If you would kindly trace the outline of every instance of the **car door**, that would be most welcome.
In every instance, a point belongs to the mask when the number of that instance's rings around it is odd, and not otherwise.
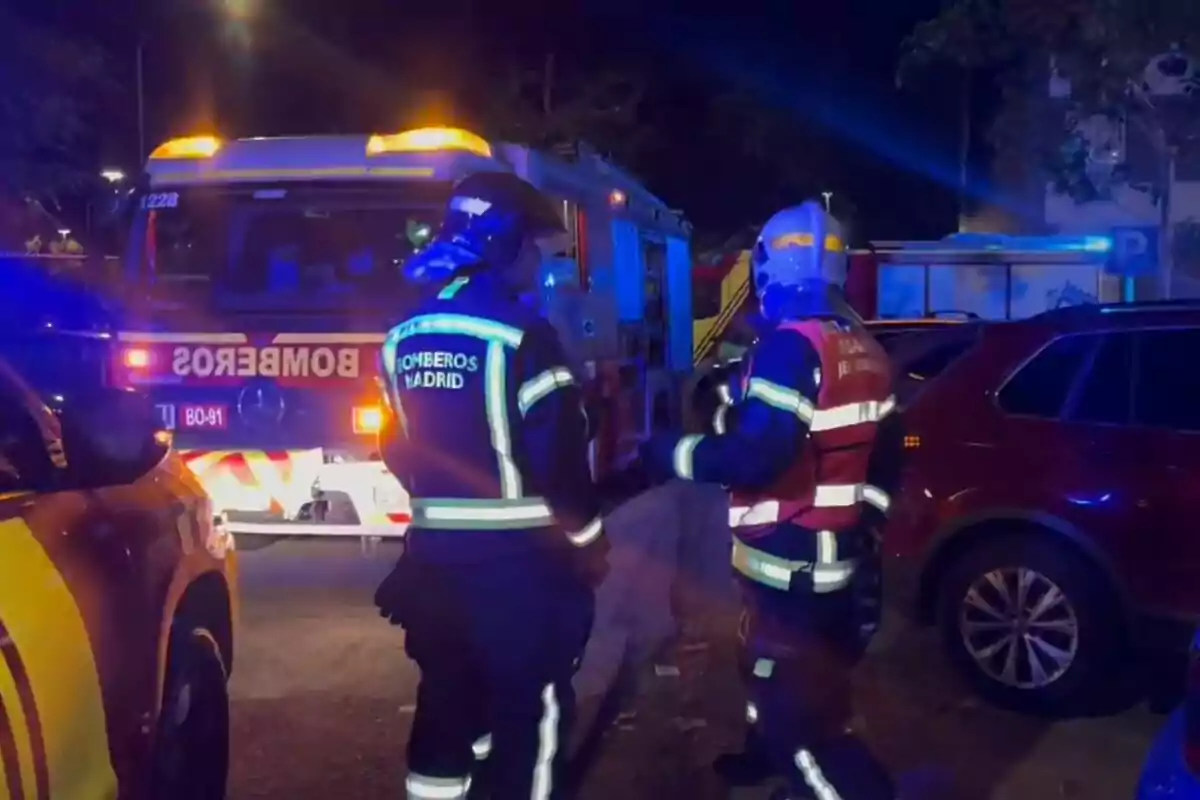
[[[69,565],[80,542],[69,534],[87,509],[87,499],[79,492],[52,491],[63,462],[62,441],[56,438],[57,420],[39,403],[33,403],[6,365],[0,362],[0,784],[11,797],[48,797],[73,799],[117,794],[108,741],[105,706],[92,641],[77,582],[68,579]]]
[[[1200,512],[1200,373],[1196,368],[1195,354],[1200,351],[1200,327],[1140,331],[1136,337],[1132,435],[1136,438],[1142,464],[1153,465],[1146,471],[1155,477],[1155,491],[1147,495],[1147,524],[1129,545],[1130,561],[1141,566],[1148,602],[1157,610],[1177,615],[1200,613],[1200,538],[1197,517]]]
[[[1144,538],[1142,532],[1153,530],[1163,494],[1164,469],[1154,441],[1133,425],[1135,331],[1113,331],[1096,335],[1100,341],[1091,354],[1080,377],[1069,394],[1063,412],[1063,428],[1069,432],[1079,467],[1074,481],[1063,486],[1064,513],[1112,563],[1135,599],[1143,597],[1155,580],[1139,544]]]
[[[996,403],[1002,414],[995,429],[982,428],[977,445],[971,442],[964,446],[978,453],[979,467],[963,453],[963,473],[981,469],[981,483],[989,488],[993,504],[1045,513],[1058,518],[1072,517],[1090,524],[1090,516],[1098,513],[1085,503],[1096,491],[1089,470],[1090,461],[1081,450],[1089,432],[1064,423],[1064,412],[1072,393],[1084,375],[1101,338],[1096,335],[1072,333],[1051,340],[1012,375],[996,394]],[[1063,498],[1084,498],[1082,505]]]

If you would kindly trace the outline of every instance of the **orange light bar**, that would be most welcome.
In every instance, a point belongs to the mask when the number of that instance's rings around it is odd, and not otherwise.
[[[380,432],[383,426],[383,410],[378,406],[357,406],[352,409],[352,429],[355,434],[376,434]]]
[[[183,137],[170,140],[162,144],[153,151],[150,156],[150,160],[201,159],[213,157],[221,146],[220,140],[213,136],[203,136]]]
[[[916,435],[905,435],[903,442],[903,449],[919,449],[921,446],[921,437]]]
[[[123,362],[126,367],[133,369],[144,369],[150,365],[150,353],[147,349],[136,347],[126,349],[123,353]]]
[[[368,141],[366,151],[369,156],[374,155],[447,151],[464,151],[487,158],[493,157],[493,150],[490,144],[478,135],[462,129],[445,127],[429,127],[385,135],[372,135]]]

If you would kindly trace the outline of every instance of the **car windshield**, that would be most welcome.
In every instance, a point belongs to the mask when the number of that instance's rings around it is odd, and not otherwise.
[[[437,222],[446,189],[445,184],[404,184],[383,186],[309,184],[267,187],[197,187],[155,190],[143,196],[128,256],[157,299],[208,297],[217,308],[232,310],[311,310],[394,301],[408,292],[400,268],[407,257],[427,242]]]

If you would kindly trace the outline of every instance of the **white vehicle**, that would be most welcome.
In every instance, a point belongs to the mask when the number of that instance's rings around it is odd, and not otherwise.
[[[478,170],[513,170],[560,203],[569,234],[544,271],[550,310],[588,375],[605,380],[609,432],[596,456],[602,464],[649,427],[652,410],[672,400],[673,375],[690,364],[690,263],[687,223],[628,175],[585,149],[559,155],[485,140],[462,129],[427,128],[386,135],[224,140],[206,136],[169,140],[149,158],[122,275],[137,304],[121,331],[113,378],[149,390],[178,446],[244,544],[249,536],[343,535],[375,537],[402,536],[410,518],[406,494],[378,460],[375,441],[383,416],[375,365],[384,334],[414,303],[416,290],[403,281],[400,264],[431,237],[453,181]],[[667,330],[673,319],[683,319],[685,335]]]

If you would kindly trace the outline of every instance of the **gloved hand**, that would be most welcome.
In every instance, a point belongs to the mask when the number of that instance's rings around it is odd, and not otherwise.
[[[402,626],[411,618],[412,603],[419,600],[413,597],[414,591],[419,591],[413,583],[412,567],[409,559],[402,555],[391,571],[384,579],[375,592],[374,601],[382,617],[388,620],[390,624]]]
[[[602,535],[586,546],[574,548],[573,557],[573,567],[583,583],[593,590],[597,589],[605,579],[609,570],[608,557],[611,547],[606,535]]]

